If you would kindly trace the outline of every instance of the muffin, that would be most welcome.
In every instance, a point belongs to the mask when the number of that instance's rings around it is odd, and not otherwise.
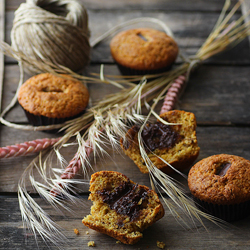
[[[132,29],[120,32],[111,40],[110,45],[111,54],[114,60],[117,64],[122,74],[127,75],[139,75],[159,73],[169,69],[176,59],[178,54],[178,46],[174,39],[163,32],[156,30],[147,28],[140,28],[136,29]]]
[[[166,125],[159,121],[153,124],[146,124],[142,132],[142,138],[146,152],[149,158],[156,167],[167,174],[173,173],[175,171],[159,158],[161,158],[175,168],[182,171],[190,167],[197,157],[198,157],[200,149],[197,142],[196,133],[196,119],[194,113],[176,110],[161,113],[160,117],[167,122],[177,124],[175,125]],[[148,169],[140,153],[138,142],[138,132],[140,128],[139,126],[133,126],[126,134],[125,139],[120,139],[121,146],[126,155],[130,157],[138,167],[142,173],[148,173]]]
[[[91,215],[87,215],[81,222],[88,227],[97,231],[108,235],[120,241],[125,244],[134,244],[143,236],[142,231],[164,216],[164,209],[156,193],[145,186],[136,184],[124,175],[120,173],[112,171],[101,171],[91,175],[90,188],[91,193],[88,199],[92,200],[93,204],[91,208]]]
[[[27,117],[30,123],[35,126],[57,124],[76,117],[83,113],[88,103],[89,95],[87,88],[80,82],[67,75],[58,76],[48,73],[44,73],[32,77],[25,82],[21,87],[18,93],[18,99],[19,103],[24,110]]]
[[[204,159],[195,164],[191,169],[188,176],[188,185],[191,192],[198,207],[203,211],[221,219],[227,221],[233,221],[241,219],[249,215],[250,203],[250,161],[238,156],[223,154],[214,155]]]

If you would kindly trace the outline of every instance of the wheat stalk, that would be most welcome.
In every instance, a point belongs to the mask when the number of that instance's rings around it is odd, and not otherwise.
[[[180,75],[177,79],[175,79],[173,83],[169,89],[168,90],[163,102],[163,104],[161,108],[160,114],[162,114],[168,111],[173,110],[175,106],[178,99],[180,98],[181,92],[183,92],[185,85],[186,81],[186,77],[184,75]]]
[[[233,22],[229,21],[241,4],[240,2],[236,4],[228,14],[226,14],[229,6],[230,1],[227,0],[221,14],[215,27],[203,45],[195,55],[191,57],[178,67],[168,72],[143,78],[140,84],[136,85],[129,82],[128,87],[124,89],[123,85],[125,82],[118,77],[111,77],[116,80],[110,80],[108,76],[101,75],[101,79],[84,77],[77,74],[59,65],[52,65],[46,62],[36,62],[27,58],[21,54],[16,54],[10,47],[4,47],[5,51],[22,61],[32,63],[37,67],[42,67],[42,71],[49,72],[56,74],[61,73],[68,74],[78,79],[113,84],[122,89],[118,92],[108,96],[88,110],[82,117],[75,119],[64,124],[65,133],[55,151],[63,166],[65,164],[62,157],[59,152],[60,147],[66,143],[72,137],[77,137],[79,145],[78,150],[76,155],[76,159],[80,159],[81,166],[86,174],[88,171],[88,167],[91,167],[85,147],[88,143],[95,157],[99,154],[108,154],[103,147],[107,144],[111,145],[115,149],[118,145],[119,136],[125,138],[125,134],[129,125],[136,123],[145,124],[151,114],[159,118],[154,109],[158,102],[163,99],[166,93],[171,87],[176,79],[180,76],[186,74],[187,82],[190,74],[194,68],[210,57],[227,49],[237,44],[250,34],[249,23],[244,23],[244,16]],[[62,171],[57,169],[53,169],[53,176],[47,174],[47,170],[51,168],[47,157],[45,160],[41,158],[42,152],[39,157],[28,166],[20,180],[19,185],[19,197],[20,207],[23,219],[32,230],[39,233],[43,238],[47,238],[56,244],[54,236],[58,233],[54,224],[29,195],[25,188],[26,184],[25,179],[27,176],[38,193],[46,199],[51,204],[57,206],[61,206],[61,200],[49,191],[56,186],[59,192],[69,198],[69,200],[74,201],[74,197],[68,192],[70,188],[69,184],[76,183],[73,179],[62,179],[56,173]],[[182,192],[178,185],[175,185],[170,177],[157,170],[148,159],[144,149],[139,132],[139,137],[141,153],[147,163],[152,183],[151,184],[167,195],[174,201],[175,207],[171,205],[166,198],[162,197],[172,213],[178,217],[175,206],[179,208],[193,220],[194,217],[202,223],[201,217],[204,217],[216,223],[215,219],[203,213],[192,205],[187,197]],[[150,108],[149,114],[146,118],[141,115],[141,107],[153,100],[153,104]],[[34,179],[33,172],[34,168],[39,172],[45,184],[42,184]]]
[[[52,146],[60,140],[60,138],[50,138],[52,139],[46,138],[42,138],[44,139],[37,139],[32,141],[24,142],[19,144],[2,147],[0,149],[0,158],[8,158],[12,157],[25,156],[29,154],[36,153],[47,148]]]
[[[19,205],[24,225],[24,227],[30,229],[36,238],[37,232],[43,240],[48,241],[58,246],[67,244],[67,239],[63,233],[63,229],[59,227],[47,213],[41,207],[28,192],[26,188],[28,180],[31,183],[34,189],[40,196],[45,198],[47,202],[62,213],[62,210],[66,210],[72,213],[74,211],[70,208],[70,204],[77,204],[81,203],[80,199],[77,199],[76,194],[71,185],[73,184],[84,183],[88,184],[88,182],[73,180],[61,180],[59,176],[54,173],[61,171],[58,169],[53,170],[53,179],[51,175],[52,168],[50,168],[52,156],[53,151],[46,149],[39,152],[39,154],[29,165],[22,174],[18,184],[18,195]],[[60,197],[52,195],[48,195],[48,190],[52,189],[60,181],[62,188],[61,193],[63,197],[67,197],[67,201],[65,201]],[[41,180],[37,181],[35,178],[35,173],[38,173]]]

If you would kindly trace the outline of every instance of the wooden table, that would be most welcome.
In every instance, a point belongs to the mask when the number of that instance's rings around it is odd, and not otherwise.
[[[250,55],[249,42],[246,38],[242,43],[233,49],[208,60],[192,74],[186,90],[179,103],[179,109],[193,112],[196,116],[198,125],[197,130],[198,143],[201,149],[198,160],[211,155],[223,153],[238,155],[250,160],[250,69]],[[158,249],[155,241],[163,241],[166,245],[165,249],[250,249],[250,218],[236,222],[225,230],[208,221],[204,221],[208,232],[201,226],[195,227],[191,225],[191,229],[187,230],[180,226],[167,209],[164,218],[145,231],[144,236],[138,243],[132,246],[117,244],[115,239],[86,228],[81,222],[82,218],[89,213],[91,204],[88,200],[88,184],[79,192],[84,205],[80,205],[75,208],[76,214],[66,213],[62,215],[41,199],[37,194],[33,194],[37,202],[51,215],[53,220],[62,227],[69,241],[67,245],[63,245],[62,249],[88,249],[87,243],[92,240],[96,242],[96,249]],[[89,13],[89,24],[92,40],[117,24],[138,17],[155,17],[168,24],[174,33],[182,53],[186,56],[193,55],[202,44],[212,29],[224,4],[224,0],[215,0],[211,1],[201,0],[182,1],[178,0],[131,0],[127,1],[117,0],[82,0]],[[38,237],[37,242],[32,234],[24,231],[17,198],[17,185],[21,174],[35,156],[31,156],[6,159],[0,159],[0,249],[37,249],[48,249],[47,245]],[[111,158],[98,158],[93,170],[115,170],[123,173],[136,182],[150,186],[148,176],[140,173],[132,161],[120,153],[109,151]],[[109,38],[92,50],[91,64],[87,68],[85,74],[98,73],[100,68],[100,64],[105,64],[105,74],[120,74],[110,55],[109,48]],[[7,106],[16,91],[19,75],[19,69],[16,61],[11,58],[6,57],[4,62],[3,108]],[[39,138],[60,136],[42,132],[31,132],[14,129],[1,125],[0,130],[1,136],[0,143],[1,147]],[[10,44],[10,34],[14,12],[23,0],[0,0],[0,31],[5,37],[5,41]],[[106,94],[116,91],[115,87],[93,84],[88,84],[92,100],[101,98]],[[27,121],[18,104],[7,116],[7,120],[26,125]],[[65,158],[69,161],[75,153],[75,148],[71,148],[64,153]],[[80,231],[79,235],[74,234],[74,227]],[[243,11],[247,10],[248,0],[243,7]],[[28,191],[33,192],[32,187],[28,186]],[[235,16],[241,16],[240,9]],[[0,80],[3,75],[0,68]],[[5,12],[2,10],[5,3]]]

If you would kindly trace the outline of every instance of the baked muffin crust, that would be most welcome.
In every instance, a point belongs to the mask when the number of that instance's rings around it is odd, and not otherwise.
[[[76,80],[69,76],[65,75],[60,77],[49,73],[44,73],[32,77],[25,82],[21,87],[18,94],[18,100],[20,104],[25,110],[34,115],[47,117],[54,118],[59,118],[72,117],[82,112],[86,107],[88,103],[89,99],[89,94],[87,88],[81,82]]]
[[[132,29],[124,31],[119,33],[111,40],[110,47],[112,56],[117,63],[125,67],[131,68],[137,70],[155,70],[168,67],[170,65],[174,62],[178,54],[178,48],[177,44],[174,39],[169,36],[165,33],[154,29],[138,28],[140,29]]]
[[[221,154],[217,155],[214,155],[204,159],[195,164],[190,170],[188,177],[188,182],[189,188],[192,194],[197,198],[203,201],[214,204],[222,205],[226,205],[237,204],[250,200],[250,161],[238,156],[231,155],[225,154]]]

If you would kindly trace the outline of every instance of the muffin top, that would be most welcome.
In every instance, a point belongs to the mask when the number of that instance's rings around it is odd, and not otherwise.
[[[238,204],[239,203],[244,202],[250,199],[250,161],[238,156],[223,154],[214,155],[204,159],[195,164],[191,169],[188,176],[188,185],[191,192],[195,197],[203,201],[215,204],[222,205]]]
[[[176,42],[169,36],[165,33],[154,29],[138,28],[140,29],[132,29],[118,33],[111,41],[110,46],[112,56],[117,63],[123,66],[134,69],[139,70],[155,70],[167,67],[171,65],[175,60],[178,54],[178,47]]]
[[[18,100],[21,106],[27,111],[34,115],[50,117],[51,118],[65,118],[74,116],[82,112],[86,107],[88,103],[89,98],[89,94],[87,88],[81,82],[74,79],[68,75],[58,76],[48,73],[44,73],[32,77],[25,82],[21,87],[18,93]]]

